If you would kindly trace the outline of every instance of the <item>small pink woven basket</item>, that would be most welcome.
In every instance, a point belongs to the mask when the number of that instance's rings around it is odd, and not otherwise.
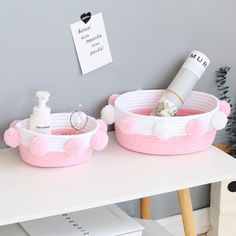
[[[15,147],[19,146],[20,154],[21,158],[27,163],[34,166],[43,167],[61,167],[74,165],[83,163],[89,160],[92,156],[94,150],[100,151],[106,147],[108,140],[106,124],[100,120],[97,120],[91,117],[88,117],[88,121],[83,133],[71,135],[57,135],[61,132],[56,131],[66,131],[71,130],[70,117],[70,113],[58,113],[51,115],[52,130],[58,134],[47,134],[37,133],[29,130],[29,119],[17,122],[16,125],[11,127],[5,131],[4,137],[6,144],[11,147]]]
[[[138,152],[156,155],[174,155],[198,152],[209,148],[213,142],[216,134],[216,131],[224,128],[227,122],[227,118],[229,106],[226,102],[220,102],[215,96],[205,93],[193,91],[188,97],[178,113],[176,117],[166,117],[150,116],[151,111],[163,94],[164,90],[136,90],[138,91],[129,92],[116,97],[114,104],[114,117],[116,138],[119,144],[128,149]],[[105,111],[109,110],[105,107],[102,112],[105,121],[106,117]]]

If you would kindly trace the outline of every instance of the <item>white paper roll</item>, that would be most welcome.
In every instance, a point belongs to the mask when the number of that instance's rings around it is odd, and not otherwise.
[[[197,82],[201,77],[204,72],[210,63],[210,61],[207,56],[200,52],[193,49],[189,55],[189,56],[166,90],[166,91],[162,97],[159,101],[156,107],[152,110],[152,115],[157,116],[174,116],[179,108],[184,102],[185,98],[187,97],[194,87]]]

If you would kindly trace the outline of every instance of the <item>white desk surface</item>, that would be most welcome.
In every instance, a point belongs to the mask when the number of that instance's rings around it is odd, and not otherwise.
[[[236,177],[236,160],[213,146],[207,150],[199,153],[189,155],[172,157],[154,156],[140,154],[126,150],[117,144],[114,137],[114,133],[109,133],[110,139],[108,147],[104,151],[95,153],[91,161],[77,166],[62,168],[38,168],[25,164],[19,157],[17,150],[7,149],[0,150],[0,225],[2,225],[44,217],[96,207],[163,193],[206,184]]]

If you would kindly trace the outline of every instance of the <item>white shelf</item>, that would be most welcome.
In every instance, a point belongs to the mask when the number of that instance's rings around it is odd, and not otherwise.
[[[216,148],[212,147],[203,152],[182,156],[169,157],[144,155],[129,151],[123,148],[117,144],[114,138],[114,133],[110,133],[110,142],[108,147],[102,152],[95,153],[91,161],[84,164],[72,167],[62,168],[39,168],[30,166],[21,161],[16,150],[8,149],[4,149],[0,150],[0,225],[8,224],[81,210],[115,203],[168,192],[233,178],[236,178],[236,161],[230,156]]]

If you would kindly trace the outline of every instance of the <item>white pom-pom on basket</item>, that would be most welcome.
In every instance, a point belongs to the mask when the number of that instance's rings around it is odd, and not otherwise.
[[[161,122],[157,122],[154,126],[154,128],[153,132],[156,137],[161,140],[167,140],[171,137],[172,133],[171,132],[171,128],[168,124],[167,122],[159,121]]]
[[[139,90],[123,94],[118,97],[114,105],[115,117],[114,116],[117,141],[123,146],[128,149],[139,152],[151,154],[168,155],[174,155],[198,152],[208,148],[214,141],[216,130],[221,129],[225,126],[227,121],[226,116],[223,112],[220,111],[220,102],[216,97],[206,93],[192,91],[181,108],[179,116],[171,117],[166,117],[150,116],[150,113],[164,93],[164,90]],[[125,132],[123,127],[125,122],[128,118],[133,120],[135,131],[132,127],[132,132]]]
[[[106,122],[106,124],[110,125],[114,123],[115,121],[115,117],[114,106],[110,104],[107,105],[102,109],[101,114],[101,119]]]
[[[221,111],[216,112],[214,115],[213,115],[211,123],[213,128],[216,130],[220,130],[224,128],[226,126],[227,122],[227,117],[225,113]]]

